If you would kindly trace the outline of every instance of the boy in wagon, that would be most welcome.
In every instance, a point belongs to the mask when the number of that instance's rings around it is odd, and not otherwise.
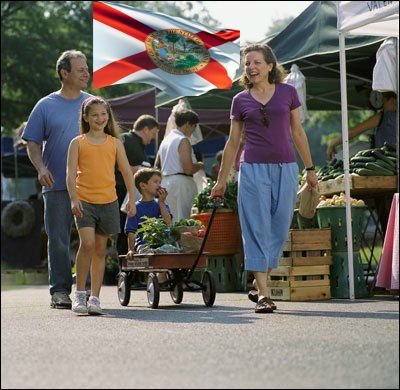
[[[162,176],[159,170],[151,168],[142,168],[134,175],[135,185],[142,196],[140,200],[136,202],[137,212],[135,216],[127,219],[125,226],[125,232],[128,237],[128,249],[127,258],[132,259],[135,252],[138,253],[147,245],[144,241],[142,233],[136,234],[137,231],[143,221],[143,217],[156,218],[162,218],[167,225],[170,225],[172,221],[172,216],[169,207],[166,203],[167,193],[166,189],[162,188],[161,185]],[[157,195],[159,199],[155,199]]]

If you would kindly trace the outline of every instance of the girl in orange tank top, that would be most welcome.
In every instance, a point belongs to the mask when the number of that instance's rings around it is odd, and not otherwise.
[[[73,139],[69,147],[67,169],[67,186],[71,201],[71,207],[80,238],[80,244],[76,258],[76,290],[72,310],[78,314],[102,314],[99,297],[105,269],[105,255],[107,243],[110,235],[119,233],[119,210],[115,187],[115,166],[116,162],[123,176],[129,196],[127,211],[128,217],[136,214],[134,180],[122,142],[118,138],[119,128],[115,121],[109,104],[100,97],[90,97],[83,102],[81,111],[80,130],[81,135]],[[85,281],[91,268],[91,296],[86,304]]]

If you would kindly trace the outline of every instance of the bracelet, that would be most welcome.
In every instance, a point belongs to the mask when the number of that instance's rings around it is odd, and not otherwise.
[[[315,171],[315,167],[313,164],[311,167],[307,168],[304,169],[307,171]]]

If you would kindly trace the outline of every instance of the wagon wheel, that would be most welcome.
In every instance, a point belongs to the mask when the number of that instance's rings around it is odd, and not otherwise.
[[[124,272],[121,272],[118,278],[118,297],[119,301],[122,306],[126,306],[129,304],[131,293],[131,280],[130,275]]]
[[[183,287],[182,282],[178,282],[170,292],[171,297],[173,301],[175,304],[179,304],[182,302],[183,298]],[[174,280],[174,273],[171,271],[170,270],[167,274],[167,278],[170,280]]]
[[[160,292],[159,285],[157,277],[154,273],[150,273],[148,276],[147,287],[147,296],[148,302],[150,307],[154,309],[158,308],[160,296]]]
[[[206,270],[203,275],[202,280],[203,289],[202,292],[203,300],[206,306],[210,307],[213,306],[216,296],[216,287],[214,278],[212,272],[208,270]]]

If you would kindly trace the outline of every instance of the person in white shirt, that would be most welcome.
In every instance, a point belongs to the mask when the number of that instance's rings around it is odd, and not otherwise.
[[[194,132],[199,121],[198,115],[193,110],[183,110],[175,113],[175,120],[177,128],[172,130],[168,136],[162,141],[156,161],[156,167],[161,161],[161,169],[163,177],[162,186],[166,188],[168,192],[167,202],[169,205],[175,222],[183,218],[189,218],[194,199],[197,194],[197,187],[192,175],[204,168],[204,164],[196,161],[192,147],[190,143],[189,138]]]

